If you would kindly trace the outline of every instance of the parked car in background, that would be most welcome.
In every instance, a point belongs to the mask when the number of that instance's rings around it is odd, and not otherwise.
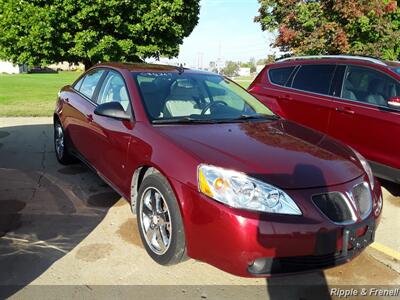
[[[60,92],[54,116],[54,141],[57,160],[63,164],[71,163],[75,156],[89,165],[122,196],[129,200],[136,215],[141,239],[149,255],[157,262],[164,265],[177,263],[188,256],[211,264],[226,271],[243,276],[268,276],[330,267],[347,262],[358,254],[372,242],[382,207],[381,188],[364,159],[354,150],[317,132],[277,116],[240,86],[220,75],[169,66],[142,64],[101,64],[87,71],[74,84],[64,87]]]
[[[400,183],[400,63],[385,61],[369,57],[340,55],[338,56],[315,56],[286,58],[266,66],[249,87],[248,90],[275,113],[285,118],[299,123],[327,134],[351,146],[368,159],[376,176]]]

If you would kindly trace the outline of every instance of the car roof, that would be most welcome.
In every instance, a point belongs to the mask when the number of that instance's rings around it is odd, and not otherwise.
[[[101,63],[96,65],[95,67],[108,67],[116,69],[125,70],[132,72],[174,72],[179,73],[182,69],[185,73],[196,74],[215,75],[219,75],[212,72],[205,71],[186,68],[177,66],[159,64],[143,63],[128,63],[112,62],[107,63]]]

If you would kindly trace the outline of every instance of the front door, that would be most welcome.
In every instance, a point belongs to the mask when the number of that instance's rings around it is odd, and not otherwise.
[[[97,115],[93,115],[93,123],[97,126],[93,134],[95,138],[94,144],[95,148],[93,149],[95,158],[94,164],[99,172],[109,180],[119,191],[123,191],[126,181],[130,179],[131,174],[127,174],[127,170],[126,166],[128,149],[131,139],[131,134],[134,127],[133,117],[130,121],[125,121]],[[98,93],[96,101],[98,105],[110,102],[119,102],[123,106],[127,113],[132,114],[130,98],[122,75],[115,71],[109,70]]]
[[[349,65],[345,71],[341,97],[340,99],[335,100],[335,110],[333,110],[329,127],[329,134],[338,139],[353,147],[370,160],[396,168],[400,168],[400,111],[388,107],[387,100],[392,97],[400,96],[400,83],[394,78],[382,72],[365,67]]]

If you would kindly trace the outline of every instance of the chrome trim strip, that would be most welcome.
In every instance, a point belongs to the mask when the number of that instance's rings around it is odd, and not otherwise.
[[[349,200],[352,201],[346,197],[342,192],[336,191],[330,191],[332,192],[319,193],[311,195],[311,198],[312,200],[314,196],[322,195],[333,194],[340,194],[350,212],[351,216],[351,220],[342,222],[335,222],[328,217],[318,206],[313,200],[312,201],[313,203],[325,218],[326,218],[331,222],[337,225],[348,225],[353,224],[357,222],[357,216],[354,210],[354,207],[350,204]]]

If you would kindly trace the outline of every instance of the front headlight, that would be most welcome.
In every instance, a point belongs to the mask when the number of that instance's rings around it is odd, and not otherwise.
[[[209,165],[201,164],[198,168],[198,183],[199,191],[211,198],[235,208],[238,208],[263,212],[284,214],[297,215],[302,215],[301,211],[292,199],[283,191],[271,185],[265,183],[239,172],[225,169]]]
[[[370,182],[371,188],[374,189],[374,181],[375,181],[372,170],[368,162],[359,152],[352,148],[351,148],[359,161],[362,164],[363,168],[367,175]]]

